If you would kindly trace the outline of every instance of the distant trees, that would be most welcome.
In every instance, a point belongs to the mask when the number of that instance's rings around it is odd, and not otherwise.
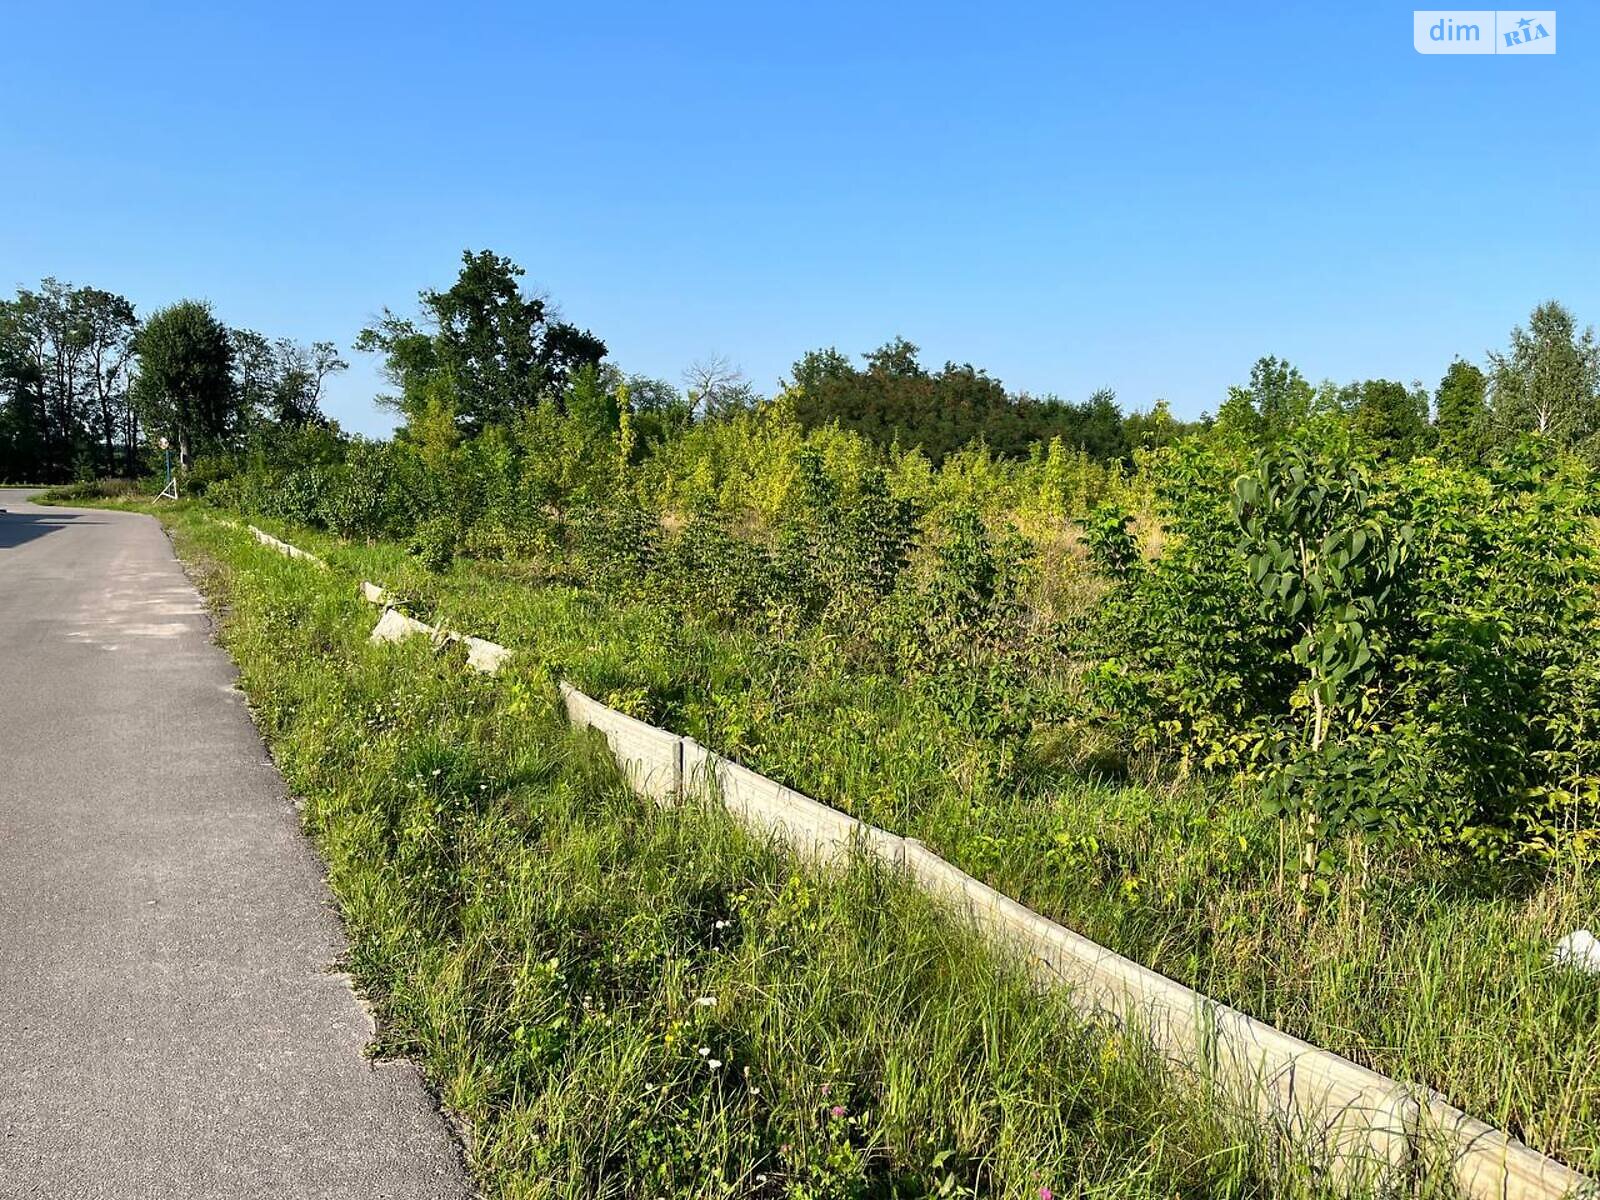
[[[241,407],[233,376],[234,352],[229,332],[204,302],[188,300],[160,309],[147,319],[136,342],[141,367],[133,392],[135,406],[148,427],[171,438],[178,450],[180,465],[187,470],[196,451],[225,447],[242,429]]]
[[[47,277],[37,289],[19,288],[13,300],[0,301],[0,475],[49,481],[67,479],[79,474],[111,473],[130,461],[138,436],[127,393],[133,338],[138,325],[130,301],[97,288],[81,288]]]
[[[1458,358],[1448,368],[1435,393],[1435,425],[1437,450],[1440,457],[1449,462],[1469,465],[1481,462],[1487,454],[1489,443],[1488,411],[1486,402],[1487,378],[1482,369]]]
[[[524,293],[518,281],[526,272],[508,258],[486,251],[467,251],[457,280],[447,291],[424,290],[419,295],[425,313],[422,325],[385,309],[377,322],[359,333],[355,348],[384,356],[386,374],[401,393],[386,400],[410,420],[420,416],[439,401],[439,387],[449,388],[456,421],[463,432],[471,434],[493,425],[507,425],[520,413],[548,397],[562,407],[574,372],[598,366],[607,352],[603,340],[560,319],[543,298]]]
[[[297,428],[326,422],[320,406],[326,379],[348,367],[333,342],[321,341],[306,346],[282,337],[271,340],[252,330],[230,329],[229,334],[236,401],[246,426],[276,425]]]
[[[102,475],[135,474],[138,445],[138,424],[129,394],[138,324],[133,304],[124,297],[95,287],[79,290],[80,334],[84,343],[84,363],[94,422],[104,454],[98,465]]]
[[[716,418],[729,416],[753,406],[761,398],[741,370],[723,355],[714,354],[690,364],[684,371],[683,378],[692,410],[700,415]]]
[[[1413,388],[1391,380],[1371,379],[1352,386],[1350,412],[1354,428],[1384,457],[1405,461],[1423,452],[1430,440],[1429,416],[1430,398],[1426,390],[1420,386]]]
[[[1121,458],[1131,448],[1113,392],[1106,388],[1080,404],[1010,393],[1001,382],[973,365],[950,362],[934,373],[921,366],[918,347],[902,338],[897,338],[862,356],[865,368],[857,368],[835,347],[810,351],[793,365],[790,381],[798,391],[796,414],[807,429],[835,422],[880,444],[919,448],[936,464],[956,449],[981,439],[998,457],[1026,458],[1032,446],[1055,437],[1100,459]]]
[[[1195,427],[1192,423],[1180,421],[1172,415],[1168,401],[1158,399],[1148,412],[1140,411],[1131,412],[1122,418],[1122,433],[1130,449],[1158,449],[1172,444]]]
[[[284,338],[271,340],[249,330],[228,330],[201,301],[183,301],[156,312],[142,326],[131,301],[116,292],[46,278],[37,288],[19,288],[13,300],[0,300],[0,478],[52,482],[79,477],[141,474],[145,465],[145,431],[172,437],[185,468],[196,453],[240,448],[247,433],[324,423],[320,407],[325,380],[346,366],[331,341],[305,346]]]
[[[1494,425],[1506,432],[1538,432],[1565,446],[1576,446],[1600,435],[1600,351],[1592,326],[1579,333],[1573,315],[1562,304],[1550,300],[1534,308],[1527,328],[1514,327],[1508,351],[1490,353],[1489,396]]]
[[[1591,326],[1580,331],[1571,312],[1553,300],[1535,307],[1526,326],[1514,327],[1507,350],[1489,352],[1489,371],[1460,359],[1451,364],[1431,397],[1423,385],[1376,379],[1312,388],[1292,365],[1274,357],[1261,358],[1252,369],[1249,385],[1231,388],[1212,425],[1214,439],[1245,448],[1275,446],[1316,415],[1341,416],[1373,452],[1384,458],[1404,460],[1428,453],[1461,465],[1482,464],[1497,447],[1524,433],[1537,433],[1593,462],[1600,461],[1600,345]]]
[[[807,352],[792,366],[785,406],[802,431],[836,424],[884,448],[915,449],[933,467],[964,447],[982,445],[993,459],[1124,462],[1197,433],[1232,461],[1280,443],[1312,423],[1344,427],[1376,458],[1401,461],[1428,454],[1461,465],[1483,464],[1510,438],[1533,432],[1600,464],[1600,342],[1562,304],[1548,300],[1512,331],[1507,349],[1489,354],[1487,371],[1461,359],[1451,364],[1431,396],[1421,384],[1378,378],[1313,386],[1286,358],[1263,356],[1210,419],[1179,421],[1163,400],[1146,411],[1123,412],[1110,388],[1076,402],[1012,391],[980,367],[948,360],[937,370],[924,366],[918,346],[899,336],[858,357],[830,347]],[[172,437],[185,469],[197,453],[271,450],[280,432],[307,433],[306,446],[339,440],[321,411],[326,382],[348,366],[329,340],[305,344],[223,324],[202,301],[186,300],[156,311],[141,325],[130,300],[116,293],[47,279],[0,302],[0,477],[54,481],[93,474],[140,473],[146,460],[145,432]],[[516,432],[579,407],[583,422],[615,433],[623,460],[639,462],[698,422],[735,420],[762,401],[740,369],[720,354],[693,362],[683,374],[684,391],[660,379],[627,374],[608,361],[603,340],[563,320],[547,299],[522,288],[523,269],[503,255],[467,250],[450,288],[420,292],[422,313],[415,321],[386,310],[356,341],[357,348],[378,354],[398,394],[383,399],[432,440],[471,439],[489,429]]]

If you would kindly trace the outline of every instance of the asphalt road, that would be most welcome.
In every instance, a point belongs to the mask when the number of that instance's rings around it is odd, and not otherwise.
[[[462,1197],[470,1194],[454,1143],[411,1066],[363,1059],[372,1026],[344,978],[330,971],[344,944],[319,865],[235,687],[231,661],[211,640],[207,613],[156,521],[132,514],[33,507],[17,491],[0,493],[0,658],[0,1197]]]

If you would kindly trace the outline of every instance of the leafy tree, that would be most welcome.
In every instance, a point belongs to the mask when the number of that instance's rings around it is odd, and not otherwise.
[[[1135,411],[1121,419],[1123,434],[1130,449],[1157,449],[1170,445],[1195,428],[1192,424],[1180,421],[1173,417],[1168,402],[1164,400],[1158,400],[1148,412]]]
[[[1068,438],[1095,458],[1105,460],[1125,458],[1130,451],[1130,444],[1114,391],[1107,387],[1094,392],[1085,404],[1076,406],[1068,404],[1062,407],[1068,430]]]
[[[233,378],[233,348],[228,332],[205,302],[186,300],[156,311],[147,319],[135,342],[140,368],[133,392],[134,403],[145,425],[172,438],[178,448],[180,465],[187,470],[196,451],[228,446],[243,425]]]
[[[128,406],[127,389],[136,321],[132,305],[123,297],[92,287],[78,288],[47,277],[37,289],[19,288],[14,300],[0,303],[0,389],[6,397],[7,456],[20,465],[7,472],[52,481],[99,470],[115,472],[119,439],[123,443],[130,472],[138,434]]]
[[[1248,385],[1231,387],[1211,426],[1213,442],[1240,452],[1279,441],[1306,423],[1317,410],[1317,393],[1292,364],[1272,356],[1264,356],[1253,364]]]
[[[333,342],[321,341],[306,346],[287,338],[270,340],[251,330],[231,329],[228,334],[233,351],[235,389],[240,409],[251,426],[266,424],[289,427],[326,423],[319,404],[327,378],[347,368]]]
[[[1578,333],[1573,315],[1557,301],[1548,301],[1534,308],[1527,328],[1514,327],[1508,351],[1490,353],[1490,404],[1495,424],[1507,432],[1538,432],[1565,446],[1574,446],[1600,433],[1600,350],[1592,326]]]
[[[1263,434],[1270,439],[1280,438],[1302,425],[1311,415],[1314,390],[1295,367],[1286,361],[1272,356],[1259,358],[1252,368],[1248,392],[1251,402],[1260,418]]]
[[[1265,427],[1249,391],[1237,386],[1229,388],[1227,398],[1220,407],[1212,424],[1214,439],[1218,442],[1239,447],[1257,446],[1265,437]]]
[[[518,281],[526,272],[509,259],[488,251],[463,251],[463,267],[455,283],[446,291],[425,290],[419,295],[426,314],[426,329],[385,309],[377,324],[361,331],[356,349],[384,355],[386,373],[402,394],[388,400],[409,418],[426,410],[429,381],[438,374],[450,380],[457,393],[455,412],[464,432],[471,434],[493,425],[507,425],[546,396],[563,406],[572,374],[583,367],[596,367],[606,354],[605,343],[590,333],[558,319],[544,299],[524,293]]]
[[[919,348],[901,336],[897,336],[891,341],[864,356],[869,374],[892,379],[912,379],[925,378],[927,374],[918,360]]]
[[[79,318],[87,380],[104,455],[100,466],[105,475],[116,474],[119,442],[123,453],[123,471],[130,475],[136,473],[137,426],[129,399],[129,384],[138,325],[133,304],[122,296],[96,288],[84,288],[78,292]]]
[[[849,378],[855,372],[848,357],[838,349],[830,347],[806,352],[792,367],[789,386],[796,389],[819,391],[830,382]]]
[[[42,377],[37,364],[30,354],[30,342],[17,305],[0,301],[0,478],[19,480],[41,479],[46,437],[46,423],[42,395]]]
[[[1478,367],[1458,358],[1448,368],[1437,389],[1435,400],[1435,432],[1440,457],[1448,462],[1467,465],[1480,464],[1488,451],[1488,411],[1486,400],[1487,378]]]
[[[1381,456],[1400,461],[1407,461],[1422,451],[1429,436],[1428,416],[1429,402],[1427,392],[1419,386],[1411,389],[1397,382],[1379,379],[1365,381],[1352,387],[1353,404],[1352,419],[1356,430],[1364,436]]]
[[[1002,459],[1027,458],[1032,447],[1058,437],[1100,459],[1123,458],[1130,449],[1113,393],[1103,389],[1081,405],[1008,393],[1003,384],[972,364],[947,363],[934,373],[920,364],[918,347],[903,338],[897,338],[864,356],[865,369],[856,369],[836,348],[808,352],[791,369],[796,415],[807,429],[834,424],[863,435],[880,446],[920,450],[937,464],[959,448],[981,442]]]
[[[51,480],[71,477],[87,433],[82,393],[82,366],[85,344],[78,293],[69,285],[47,277],[37,291],[19,287],[15,300],[9,303],[11,335],[33,389],[33,404],[37,405],[38,473]]]
[[[1300,888],[1302,909],[1320,868],[1325,841],[1353,821],[1371,827],[1386,819],[1379,806],[1384,759],[1358,737],[1371,717],[1367,691],[1391,645],[1390,629],[1401,622],[1392,596],[1413,532],[1389,518],[1367,471],[1346,447],[1297,438],[1261,455],[1234,487],[1233,510],[1242,532],[1241,547],[1265,617],[1292,633],[1292,660],[1303,673],[1290,704],[1305,713],[1302,729],[1285,729],[1273,751],[1277,764],[1268,778],[1268,800],[1277,812],[1299,820],[1302,832]]]

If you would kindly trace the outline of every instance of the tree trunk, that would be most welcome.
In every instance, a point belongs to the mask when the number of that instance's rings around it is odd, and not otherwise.
[[[1302,920],[1308,915],[1310,891],[1314,882],[1318,853],[1318,815],[1314,805],[1307,800],[1303,821],[1303,837],[1297,913]],[[1320,693],[1313,690],[1313,725],[1312,750],[1314,755],[1319,752],[1326,733],[1324,705]]]

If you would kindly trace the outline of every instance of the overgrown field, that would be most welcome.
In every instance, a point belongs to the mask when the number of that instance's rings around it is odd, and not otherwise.
[[[669,664],[657,649],[627,673],[629,635],[650,615],[464,570],[429,586],[437,608],[491,625],[526,651],[508,675],[486,680],[419,647],[369,647],[372,617],[344,576],[280,558],[197,510],[166,510],[180,548],[221,613],[221,638],[236,658],[256,716],[325,856],[351,939],[349,967],[380,1013],[381,1053],[415,1057],[463,1125],[469,1159],[491,1196],[1276,1196],[1308,1193],[1295,1168],[1254,1147],[1132,1041],[1082,1027],[1058,995],[1040,995],[906,884],[865,863],[822,873],[739,831],[717,809],[661,809],[630,795],[603,752],[561,723],[545,668],[560,663],[593,681],[661,679]],[[408,583],[394,551],[330,547],[340,566]],[[734,672],[753,665],[720,650]]]
[[[871,661],[829,626],[763,631],[646,597],[551,580],[541,562],[459,562],[442,573],[429,571],[401,546],[347,543],[300,527],[282,530],[327,557],[341,573],[380,580],[406,597],[420,615],[506,643],[546,678],[566,678],[607,702],[682,732],[868,821],[924,840],[947,858],[1034,908],[1156,969],[1326,1048],[1396,1077],[1433,1086],[1462,1107],[1580,1168],[1600,1170],[1600,989],[1586,976],[1551,966],[1550,951],[1558,937],[1595,919],[1600,895],[1584,855],[1569,850],[1536,864],[1478,861],[1448,847],[1355,834],[1339,843],[1344,872],[1321,885],[1325,893],[1299,917],[1296,834],[1262,804],[1259,786],[1235,776],[1131,769],[1082,727],[1041,725],[1022,736],[981,719],[983,695],[964,710],[937,686]],[[1040,673],[1031,677],[1073,693],[1079,682]]]

